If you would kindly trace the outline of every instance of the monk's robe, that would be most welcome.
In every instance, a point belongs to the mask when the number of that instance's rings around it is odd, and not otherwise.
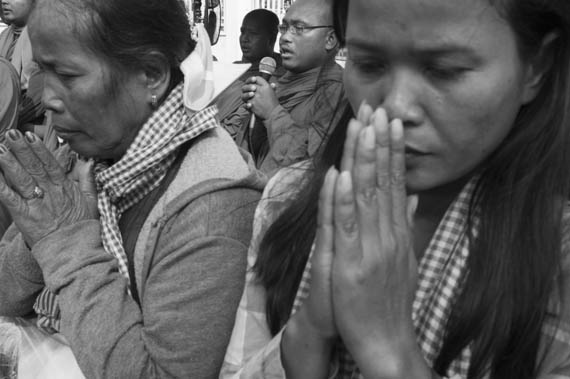
[[[234,140],[236,139],[243,122],[242,119],[252,114],[245,108],[245,105],[241,99],[242,93],[242,88],[248,78],[260,75],[259,68],[259,61],[252,63],[248,70],[221,92],[215,100],[218,110],[218,118],[222,126],[227,130]],[[286,72],[282,67],[280,54],[274,52],[272,56],[276,62],[276,70],[272,76],[272,80],[276,80]],[[235,64],[246,63],[251,63],[243,61],[236,61]]]
[[[326,65],[300,73],[287,72],[277,80],[276,94],[280,104],[271,113],[267,119],[263,120],[257,118],[253,130],[248,129],[251,115],[247,110],[240,115],[239,129],[235,138],[237,144],[250,152],[260,170],[271,176],[279,169],[309,158],[315,154],[321,144],[340,117],[345,104],[342,77],[342,68],[332,59]]]

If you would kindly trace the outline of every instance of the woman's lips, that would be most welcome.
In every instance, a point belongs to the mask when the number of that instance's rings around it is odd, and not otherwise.
[[[58,125],[54,125],[53,128],[57,135],[61,138],[66,139],[70,137],[79,133],[79,132],[73,130],[67,129]]]
[[[420,156],[423,155],[428,155],[428,153],[422,151],[416,148],[410,146],[406,146],[405,149],[405,153],[407,154]]]
[[[430,154],[411,147],[406,147],[405,150],[405,162],[407,167],[412,167],[423,160],[426,157],[430,155]]]

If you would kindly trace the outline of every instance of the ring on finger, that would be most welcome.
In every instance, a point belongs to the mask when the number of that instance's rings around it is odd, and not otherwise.
[[[27,200],[36,199],[41,199],[43,198],[45,194],[44,190],[40,187],[36,185],[33,190],[32,194],[27,198]]]

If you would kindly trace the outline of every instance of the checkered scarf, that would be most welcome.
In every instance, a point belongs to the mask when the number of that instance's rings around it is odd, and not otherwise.
[[[473,195],[477,178],[473,178],[466,186],[448,209],[418,266],[418,285],[413,303],[412,315],[418,343],[428,364],[432,366],[442,346],[446,324],[452,308],[453,303],[461,291],[467,268],[466,264],[469,253],[469,236],[467,222],[468,218],[470,201]],[[361,374],[352,357],[342,342],[338,341],[335,350],[339,365],[336,379],[363,379]],[[466,378],[469,367],[470,357],[470,349],[466,348],[461,354],[450,366],[447,375],[454,378]],[[300,285],[293,306],[293,313],[297,311],[309,294],[310,282],[310,259],[309,259],[302,277]],[[475,238],[479,220],[475,219],[471,233]]]
[[[157,109],[143,126],[123,157],[110,167],[104,162],[98,162],[94,169],[98,195],[98,206],[102,228],[101,237],[105,251],[116,258],[120,272],[129,283],[129,289],[134,278],[129,278],[127,259],[118,222],[123,212],[136,204],[160,184],[176,157],[178,149],[182,144],[217,126],[215,119],[216,107],[209,107],[190,117],[185,111],[183,104],[182,84],[179,84],[169,95],[163,104]],[[36,301],[34,308],[38,316],[38,326],[50,330],[59,330],[59,309],[56,296],[45,288]]]

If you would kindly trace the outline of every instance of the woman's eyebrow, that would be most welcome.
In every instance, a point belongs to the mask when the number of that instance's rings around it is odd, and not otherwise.
[[[442,43],[444,44],[419,46],[412,47],[414,53],[428,58],[432,58],[451,55],[460,55],[472,58],[476,58],[477,54],[471,47],[455,43]],[[367,51],[379,53],[386,53],[390,47],[386,47],[372,40],[357,38],[348,38],[346,42],[348,49],[357,49],[362,52]]]

